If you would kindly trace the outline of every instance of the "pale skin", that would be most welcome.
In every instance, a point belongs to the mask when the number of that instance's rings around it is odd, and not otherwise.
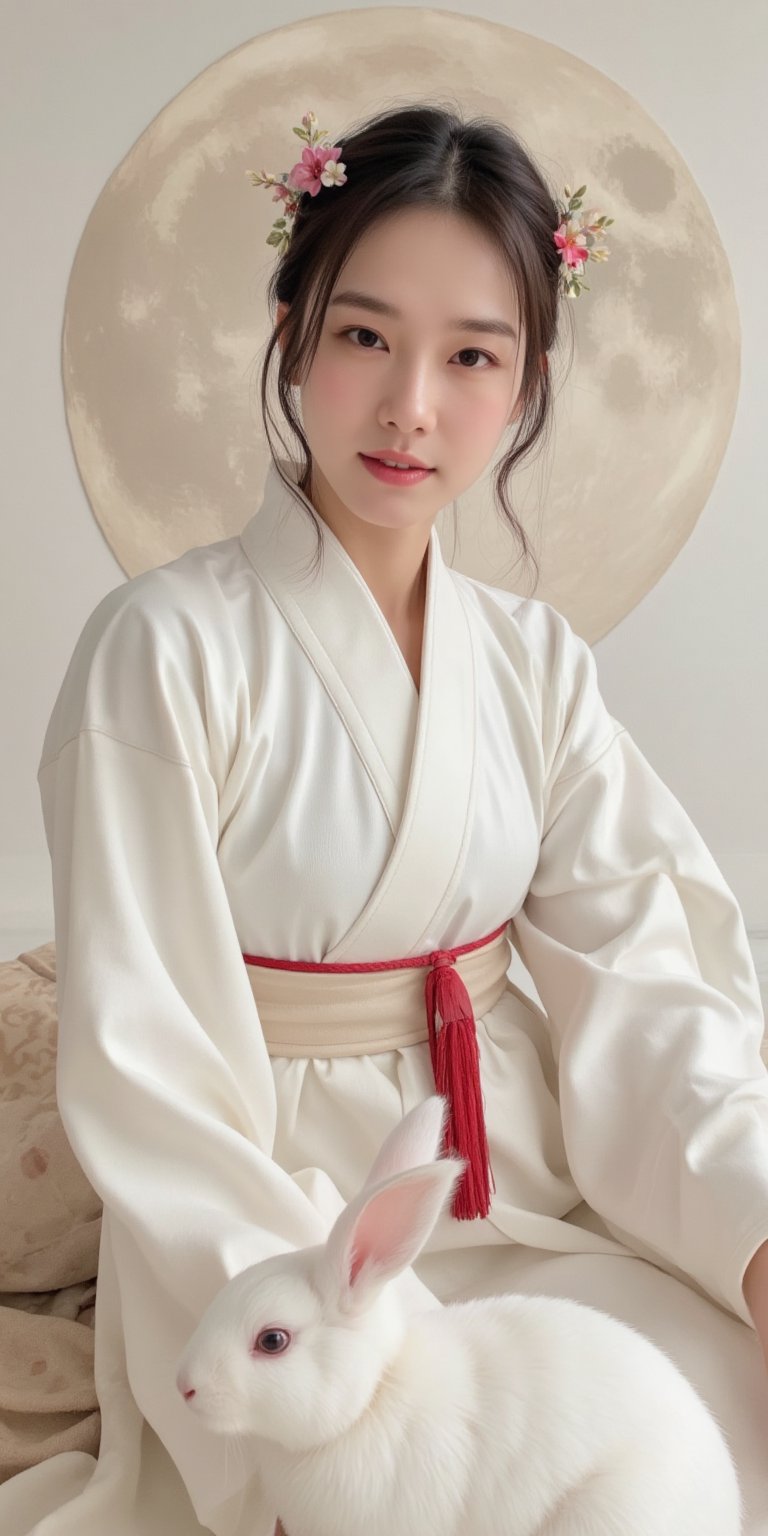
[[[336,282],[308,377],[299,382],[303,428],[312,453],[312,504],[355,562],[389,625],[418,688],[426,591],[426,550],[436,515],[483,475],[523,408],[521,387],[526,345],[512,280],[501,257],[481,230],[464,218],[437,210],[409,209],[387,217],[359,243]],[[414,455],[436,471],[417,486],[401,487],[383,484],[370,475],[359,455],[389,448]],[[335,296],[352,289],[398,308],[401,319],[377,313],[359,304],[334,305]],[[515,336],[457,327],[455,320],[487,318],[510,326]],[[278,323],[290,306],[278,305]]]
[[[743,1280],[743,1293],[750,1313],[754,1322],[767,1370],[768,1370],[768,1239],[757,1250],[747,1267]]]
[[[443,211],[412,208],[387,217],[358,244],[336,282],[331,298],[352,289],[398,308],[399,318],[374,312],[358,303],[328,306],[317,352],[306,379],[299,381],[302,423],[312,456],[311,504],[354,561],[389,625],[415,683],[419,688],[426,589],[426,550],[438,512],[474,484],[496,458],[504,437],[521,415],[525,340],[512,280],[497,250],[471,221]],[[358,455],[386,449],[413,454],[436,471],[418,485],[404,488],[381,483],[369,474]],[[742,1287],[768,1369],[768,1240],[752,1256]],[[513,327],[515,338],[456,326],[455,319],[488,317]],[[281,321],[289,306],[280,303],[276,320]],[[288,1536],[279,1520],[274,1536]]]

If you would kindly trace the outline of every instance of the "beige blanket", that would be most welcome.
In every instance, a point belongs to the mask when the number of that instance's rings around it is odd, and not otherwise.
[[[57,1109],[55,1082],[57,1036],[55,946],[51,943],[0,964],[0,1415],[0,1482],[60,1451],[75,1449],[98,1454],[101,1417],[93,1377],[93,1323],[102,1206],[70,1149]]]
[[[93,1375],[93,1329],[102,1205],[72,1153],[57,1111],[55,1084],[57,1032],[55,946],[52,942],[0,964],[0,1190],[2,1194],[2,1223],[0,1227],[0,1481],[63,1450],[77,1449],[98,1455],[101,1422]],[[762,1046],[768,1066],[768,1035]]]

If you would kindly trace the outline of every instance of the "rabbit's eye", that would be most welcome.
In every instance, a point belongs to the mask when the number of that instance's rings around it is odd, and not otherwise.
[[[290,1343],[291,1337],[287,1331],[282,1329],[267,1329],[258,1335],[254,1346],[255,1350],[270,1354],[274,1354],[284,1351]]]

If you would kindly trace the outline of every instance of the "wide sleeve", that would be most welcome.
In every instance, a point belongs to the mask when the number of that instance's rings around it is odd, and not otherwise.
[[[510,934],[548,1015],[558,1074],[564,1142],[575,1184],[617,1237],[649,1260],[667,1261],[750,1326],[754,1326],[741,1289],[747,1262],[768,1235],[768,1074],[760,1053],[766,1021],[741,909],[694,824],[622,725],[609,714],[599,692],[595,660],[589,647],[558,614],[550,691],[544,702],[542,729],[544,756],[543,824],[538,865]]]
[[[136,1402],[170,1454],[182,1477],[199,1521],[216,1533],[229,1527],[225,1508],[247,1483],[253,1536],[272,1536],[276,1513],[264,1505],[245,1455],[188,1414],[174,1383],[178,1357],[206,1307],[228,1278],[267,1256],[323,1240],[345,1201],[323,1169],[309,1167],[289,1174],[273,1161],[276,1103],[273,1074],[217,859],[218,828],[217,731],[204,660],[184,618],[159,619],[135,603],[113,599],[100,606],[81,636],[51,717],[38,775],[53,881],[58,1001],[57,1093],[60,1115],[75,1154],[103,1204],[119,1291],[127,1373]],[[409,1269],[402,1290],[425,1307],[440,1303]]]

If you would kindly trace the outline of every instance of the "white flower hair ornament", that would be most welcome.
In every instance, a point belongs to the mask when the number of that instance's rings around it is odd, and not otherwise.
[[[301,159],[289,171],[277,174],[247,170],[253,185],[274,188],[273,201],[284,203],[284,210],[274,223],[265,243],[276,247],[281,257],[290,243],[293,224],[301,195],[306,192],[315,197],[323,187],[341,187],[347,180],[345,164],[339,158],[343,147],[322,142],[326,131],[318,128],[316,113],[309,111],[303,115],[301,126],[294,126],[293,132],[307,144]],[[609,254],[608,248],[595,242],[614,221],[594,210],[588,215],[579,214],[586,185],[581,186],[574,194],[566,184],[564,190],[567,201],[555,200],[560,222],[553,234],[554,243],[561,253],[560,272],[560,289],[563,294],[573,298],[589,287],[582,279],[587,259],[605,261]]]

